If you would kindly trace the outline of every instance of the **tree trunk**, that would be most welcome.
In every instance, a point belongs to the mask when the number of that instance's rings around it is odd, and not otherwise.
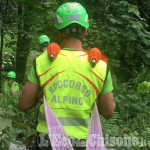
[[[25,74],[26,69],[26,65],[29,51],[30,39],[29,39],[27,34],[29,26],[28,28],[28,26],[25,22],[25,20],[23,23],[21,22],[18,23],[18,33],[17,46],[16,61],[16,70],[17,80],[20,84],[22,82]],[[23,17],[22,6],[22,4],[19,4],[18,9],[18,15]]]
[[[1,43],[0,56],[0,67],[2,66],[2,57],[3,45],[3,41],[4,31],[2,27],[1,28]],[[2,73],[1,67],[0,69],[0,92],[2,92]]]
[[[1,68],[2,64],[2,55],[3,49],[3,45],[4,41],[3,43],[4,35],[4,29],[2,24],[1,29],[1,40],[0,53],[0,92],[2,92],[2,72]],[[1,24],[5,23],[6,16],[7,14],[8,4],[8,0],[6,2],[4,13],[4,15],[2,15],[2,20]],[[1,11],[2,13],[2,10]]]

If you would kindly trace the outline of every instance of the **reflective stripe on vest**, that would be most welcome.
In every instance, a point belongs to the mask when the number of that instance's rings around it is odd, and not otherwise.
[[[57,117],[64,127],[65,126],[85,126],[89,125],[89,123],[90,117],[83,119],[71,117]],[[45,118],[45,114],[40,112],[39,111],[38,119],[45,121],[46,119]]]
[[[92,68],[89,62],[88,63],[88,58],[86,54],[82,51],[71,51],[61,50],[61,53],[57,57],[57,58],[54,62],[50,62],[46,52],[39,56],[36,60],[36,69],[37,75],[39,79],[40,85],[42,87],[48,103],[57,117],[59,118],[65,129],[68,136],[72,136],[76,138],[80,138],[82,139],[87,138],[88,132],[89,120],[94,102],[101,92],[104,82],[107,68],[107,64],[103,61],[98,62],[95,68]],[[37,130],[44,133],[47,132],[46,123],[43,119],[46,117],[39,118],[38,123]],[[42,104],[40,108],[40,113],[44,115],[44,107]]]

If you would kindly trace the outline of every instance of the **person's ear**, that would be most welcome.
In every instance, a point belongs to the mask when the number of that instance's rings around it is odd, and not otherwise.
[[[86,27],[85,31],[82,36],[84,38],[87,34],[87,29]]]

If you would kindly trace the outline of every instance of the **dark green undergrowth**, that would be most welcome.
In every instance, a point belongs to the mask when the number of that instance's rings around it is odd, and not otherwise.
[[[34,108],[26,112],[23,112],[19,110],[19,104],[18,95],[13,96],[8,95],[6,96],[2,96],[0,100],[0,133],[1,131],[0,138],[0,148],[1,150],[5,150],[8,149],[10,142],[14,143],[17,141],[21,141],[23,145],[23,143],[27,143],[29,136],[30,136],[35,133],[36,121],[38,109],[36,108]]]

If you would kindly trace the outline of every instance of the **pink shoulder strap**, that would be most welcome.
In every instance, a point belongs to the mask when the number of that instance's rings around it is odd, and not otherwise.
[[[44,97],[44,104],[46,120],[48,128],[50,142],[53,150],[73,150],[73,148],[71,142],[66,133],[64,129],[64,128],[61,123],[55,115],[52,110],[49,106],[46,100],[45,95]],[[90,124],[89,127],[89,131],[87,143],[87,147],[86,150],[104,150],[104,142],[102,132],[101,125],[98,112],[96,103],[95,102],[91,116]],[[60,142],[59,140],[60,138]]]

